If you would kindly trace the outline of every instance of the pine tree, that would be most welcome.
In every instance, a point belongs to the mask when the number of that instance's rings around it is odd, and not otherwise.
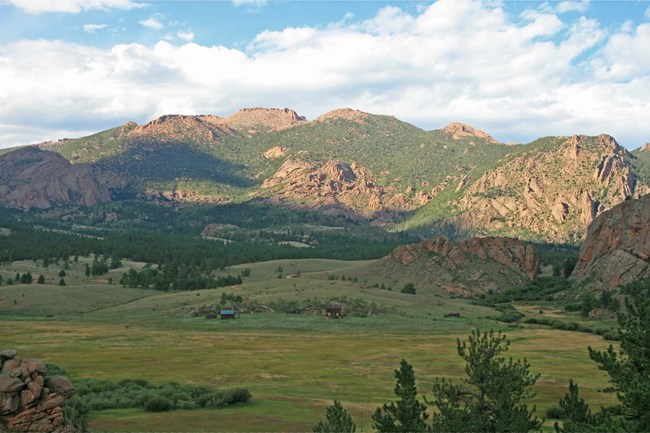
[[[530,364],[525,360],[507,359],[500,355],[507,350],[510,344],[505,335],[499,333],[495,335],[492,331],[481,334],[479,330],[474,330],[470,335],[467,343],[457,340],[457,352],[467,363],[465,369],[466,377],[458,385],[446,380],[438,380],[433,389],[434,403],[438,410],[433,419],[433,430],[443,432],[476,432],[491,433],[512,431],[517,432],[526,432],[540,429],[541,423],[533,414],[535,409],[529,410],[523,400],[533,397],[531,389],[540,375],[529,372]]]
[[[45,284],[45,278],[42,274],[40,275],[39,276],[37,282],[39,284]]]
[[[394,392],[400,399],[396,402],[392,402],[388,404],[384,404],[382,408],[378,408],[372,417],[374,422],[374,428],[380,433],[400,433],[425,432],[429,430],[425,422],[428,417],[426,410],[426,405],[420,402],[417,398],[417,390],[413,368],[406,360],[402,360],[400,364],[399,370],[395,370],[396,383]]]
[[[62,277],[59,282],[59,286],[66,286],[65,280]]]
[[[562,412],[563,424],[562,428],[556,421],[555,427],[556,433],[570,433],[589,432],[596,431],[592,428],[596,423],[588,404],[579,396],[579,391],[578,384],[573,382],[570,378],[568,392],[559,403],[560,408]]]
[[[326,409],[326,422],[319,421],[313,429],[313,433],[354,433],[356,429],[356,425],[352,421],[350,414],[344,409],[339,401],[335,400],[332,406],[328,406]]]
[[[635,302],[626,302],[627,313],[619,314],[618,318],[620,341],[620,349],[615,351],[612,345],[605,351],[597,351],[589,347],[589,357],[597,363],[599,368],[607,372],[613,385],[605,391],[615,392],[620,402],[619,410],[623,418],[623,426],[626,431],[632,431],[643,432],[650,431],[650,300],[638,298]]]

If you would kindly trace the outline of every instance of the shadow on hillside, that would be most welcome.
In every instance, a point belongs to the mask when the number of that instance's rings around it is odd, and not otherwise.
[[[94,165],[102,171],[108,171],[128,179],[137,178],[148,181],[173,181],[177,180],[208,181],[239,187],[251,187],[255,182],[244,175],[246,168],[245,166],[220,159],[210,154],[185,143],[157,143],[155,144],[138,144],[130,146],[127,150],[119,155],[99,160]]]

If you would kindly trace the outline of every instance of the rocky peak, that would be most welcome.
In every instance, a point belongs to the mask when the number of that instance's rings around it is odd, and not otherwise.
[[[74,394],[74,387],[64,376],[54,376],[46,378],[46,366],[41,360],[20,358],[15,350],[1,350],[0,355],[0,431],[5,425],[9,432],[22,433],[50,433],[73,432],[78,430],[73,426],[66,426],[63,409],[66,399]]]
[[[474,128],[466,124],[458,122],[452,122],[443,128],[443,131],[451,135],[453,139],[460,139],[468,137],[476,137],[481,138],[491,143],[499,143],[498,141],[483,131]]]
[[[97,178],[88,164],[72,164],[62,156],[54,152],[42,150],[34,146],[29,146],[0,156],[0,204],[8,206],[27,210],[33,208],[47,208],[58,205],[93,205],[110,200],[110,194],[107,186]]]
[[[629,283],[638,278],[650,277],[650,205],[650,194],[638,199],[631,199],[623,202],[598,216],[589,227],[586,237],[581,247],[578,262],[571,277],[579,283],[589,281],[594,288],[611,288]]]
[[[277,131],[293,127],[306,122],[306,118],[297,114],[295,111],[287,108],[282,109],[274,108],[245,108],[240,110],[236,113],[224,119],[225,123],[230,127],[241,132],[246,132],[250,134],[261,132]]]
[[[366,119],[370,116],[369,114],[359,110],[347,108],[340,108],[329,112],[322,115],[315,119],[315,122],[320,122],[335,119],[342,119],[358,123],[365,123]]]
[[[650,143],[646,143],[641,147],[640,151],[645,152],[650,152]]]

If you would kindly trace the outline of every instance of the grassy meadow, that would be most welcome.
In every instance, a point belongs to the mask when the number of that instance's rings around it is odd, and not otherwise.
[[[66,286],[58,286],[60,266],[50,265],[47,270],[35,262],[17,262],[0,268],[4,283],[0,288],[0,348],[16,348],[23,357],[36,357],[64,368],[71,380],[91,378],[115,381],[142,378],[156,384],[172,381],[220,388],[243,387],[250,389],[254,399],[242,406],[151,414],[135,408],[92,412],[89,427],[93,431],[310,431],[333,399],[341,400],[361,429],[371,431],[371,414],[377,406],[393,399],[394,371],[403,357],[414,366],[420,392],[427,396],[437,376],[461,378],[464,366],[456,352],[456,338],[464,339],[472,328],[503,330],[512,342],[509,355],[528,358],[534,372],[541,373],[531,404],[537,405],[539,417],[564,395],[570,377],[578,381],[583,396],[594,408],[614,401],[612,396],[597,392],[608,384],[605,377],[588,358],[587,347],[604,348],[610,344],[599,336],[529,325],[510,326],[495,320],[501,313],[421,286],[415,296],[377,288],[371,279],[364,281],[370,262],[349,262],[330,260],[286,260],[234,266],[223,271],[235,275],[248,267],[250,274],[240,286],[189,292],[158,292],[151,290],[131,289],[108,283],[109,275],[115,283],[128,267],[144,265],[131,262],[101,278],[86,278],[83,267],[92,259],[81,258],[66,271]],[[223,293],[238,294],[264,304],[279,300],[340,297],[360,298],[384,307],[384,313],[367,317],[325,318],[322,314],[246,313],[233,320],[210,320],[190,314],[199,307],[218,303]],[[7,279],[28,271],[36,278],[43,273],[47,283],[6,285]],[[522,309],[540,314],[536,305],[517,305]],[[444,318],[444,314],[458,311],[460,318]],[[551,314],[561,314],[544,306]]]

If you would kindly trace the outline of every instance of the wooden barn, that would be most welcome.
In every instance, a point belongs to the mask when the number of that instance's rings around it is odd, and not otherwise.
[[[326,306],[325,313],[326,317],[334,317],[338,318],[343,317],[343,306],[340,304],[330,304]]]
[[[232,309],[227,309],[229,310],[220,310],[220,317],[222,320],[225,319],[235,319],[236,317],[236,310]]]

